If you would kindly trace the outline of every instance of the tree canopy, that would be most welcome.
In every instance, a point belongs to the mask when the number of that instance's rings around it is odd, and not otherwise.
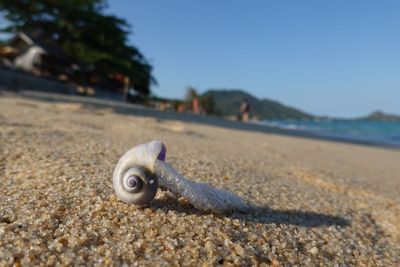
[[[128,42],[128,36],[131,32],[131,27],[126,20],[104,13],[107,6],[106,0],[70,0],[66,1],[52,0],[0,0],[0,10],[8,25],[1,28],[2,32],[14,33],[23,31],[50,44],[56,45],[79,62],[94,69],[98,73],[102,75],[117,74],[122,74],[129,77],[136,90],[143,94],[148,95],[150,91],[150,86],[156,82],[151,73],[152,67],[140,51]]]

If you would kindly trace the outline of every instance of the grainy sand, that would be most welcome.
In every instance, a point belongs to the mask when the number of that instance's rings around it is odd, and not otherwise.
[[[0,129],[1,137],[0,172],[0,265],[72,265],[216,265],[333,266],[400,266],[400,152],[395,150],[228,129],[191,123],[114,113],[112,109],[101,109],[74,103],[47,102],[3,95],[0,99]],[[219,216],[198,211],[182,199],[177,200],[170,193],[159,191],[154,202],[147,208],[132,207],[117,200],[112,188],[112,171],[120,156],[129,148],[152,139],[164,140],[168,148],[167,160],[187,177],[229,190],[266,208],[263,213],[255,215],[233,214],[229,216]]]

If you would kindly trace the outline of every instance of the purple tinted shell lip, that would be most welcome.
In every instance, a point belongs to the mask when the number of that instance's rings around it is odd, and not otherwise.
[[[165,161],[166,157],[166,147],[163,143],[162,146],[162,147],[160,152],[157,158],[157,159],[161,161]]]

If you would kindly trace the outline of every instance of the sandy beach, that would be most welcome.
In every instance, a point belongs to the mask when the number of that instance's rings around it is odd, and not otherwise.
[[[80,265],[197,266],[234,265],[251,266],[400,266],[400,150],[314,139],[223,127],[168,118],[118,112],[114,108],[69,102],[36,100],[15,95],[2,95],[0,101],[0,265]],[[224,216],[198,211],[183,199],[177,199],[171,194],[159,190],[152,204],[144,208],[128,205],[117,199],[112,187],[112,172],[119,158],[130,148],[153,139],[163,140],[168,148],[167,160],[188,178],[228,190],[265,208],[265,212],[260,214],[235,214]]]

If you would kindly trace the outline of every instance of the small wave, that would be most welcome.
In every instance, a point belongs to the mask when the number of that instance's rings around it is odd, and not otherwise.
[[[302,125],[291,123],[272,122],[270,121],[264,121],[260,123],[259,124],[271,127],[283,129],[294,130],[308,130],[310,131],[315,130],[319,130],[315,127],[307,126],[306,125]]]

